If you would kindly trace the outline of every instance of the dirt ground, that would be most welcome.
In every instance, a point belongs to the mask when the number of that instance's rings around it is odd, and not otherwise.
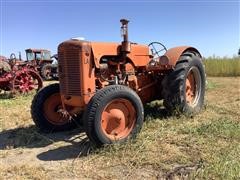
[[[145,115],[146,122],[139,136],[136,141],[127,143],[124,145],[119,145],[108,147],[98,150],[93,150],[86,136],[80,127],[72,131],[49,134],[42,134],[37,131],[31,119],[30,112],[30,106],[33,95],[8,99],[3,96],[0,97],[0,179],[134,179],[164,179],[179,178],[185,179],[197,177],[202,178],[240,178],[240,159],[238,155],[240,154],[240,136],[239,132],[240,122],[240,77],[234,78],[222,78],[209,78],[206,94],[205,109],[200,114],[195,117],[168,117],[160,103],[159,107],[155,107],[157,103],[153,103],[147,106]]]

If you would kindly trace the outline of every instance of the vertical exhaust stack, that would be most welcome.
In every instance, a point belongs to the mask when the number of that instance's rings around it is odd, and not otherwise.
[[[122,23],[121,30],[122,35],[123,39],[121,47],[121,51],[123,54],[123,56],[126,56],[126,54],[130,53],[131,49],[131,47],[130,43],[128,39],[128,23],[129,21],[125,19],[121,19],[120,22]]]
[[[19,52],[19,60],[22,60],[21,56],[21,52]]]

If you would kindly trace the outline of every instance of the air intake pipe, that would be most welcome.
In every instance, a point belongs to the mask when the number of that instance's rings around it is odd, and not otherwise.
[[[131,45],[128,39],[128,23],[129,21],[125,19],[121,19],[120,22],[122,23],[121,30],[121,34],[123,38],[122,44],[121,47],[121,52],[124,54],[122,55],[127,55],[125,54],[130,53],[131,49]]]

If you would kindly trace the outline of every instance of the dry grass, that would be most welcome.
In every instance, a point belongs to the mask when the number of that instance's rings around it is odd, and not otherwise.
[[[161,102],[156,101],[151,103],[146,106],[146,113],[145,122],[142,130],[137,139],[124,144],[119,144],[112,146],[107,146],[102,149],[91,151],[91,145],[85,137],[85,134],[79,129],[69,132],[50,134],[41,134],[37,132],[30,118],[29,108],[32,97],[31,95],[14,99],[0,99],[0,108],[1,112],[0,117],[1,124],[0,141],[0,179],[57,179],[61,178],[70,179],[92,178],[97,179],[133,179],[182,178],[193,179],[197,178],[202,179],[240,179],[240,111],[240,77],[235,78],[209,78],[207,91],[205,108],[202,113],[194,117],[168,117],[163,108]]]
[[[2,178],[5,179],[31,179],[40,180],[48,178],[50,179],[49,175],[48,177],[45,170],[43,167],[33,167],[32,165],[28,166],[30,165],[14,166],[14,165],[9,168],[4,167],[0,167],[1,175]]]

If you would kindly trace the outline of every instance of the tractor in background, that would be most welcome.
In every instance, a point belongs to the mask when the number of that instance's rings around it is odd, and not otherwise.
[[[56,61],[57,60],[57,56],[56,55],[52,56],[50,51],[45,49],[32,49],[30,48],[25,50],[26,54],[27,61],[31,63],[31,65],[35,66],[37,69],[39,73],[44,80],[52,80],[52,79],[56,80],[58,79],[57,64],[53,64],[53,57]]]
[[[92,143],[98,147],[107,144],[123,142],[131,138],[135,138],[140,131],[144,120],[144,112],[143,105],[154,100],[163,100],[163,104],[169,113],[194,114],[199,113],[202,108],[204,103],[205,85],[205,72],[202,60],[202,56],[196,48],[189,46],[180,46],[168,49],[159,42],[153,42],[148,45],[144,45],[130,42],[128,38],[128,20],[124,19],[120,20],[122,24],[121,29],[123,40],[121,43],[98,42],[93,42],[77,39],[68,40],[58,45],[59,83],[49,85],[41,89],[35,96],[32,102],[31,109],[32,118],[36,125],[41,131],[48,132],[66,130],[75,126],[78,122],[82,122],[86,133]]]
[[[35,90],[38,91],[43,86],[43,82],[37,71],[35,67],[30,65],[27,63],[16,59],[13,54],[11,54],[10,59],[5,58],[1,58],[0,61],[0,92],[1,90],[5,91],[9,91],[13,94],[19,93],[22,94],[28,93]]]

